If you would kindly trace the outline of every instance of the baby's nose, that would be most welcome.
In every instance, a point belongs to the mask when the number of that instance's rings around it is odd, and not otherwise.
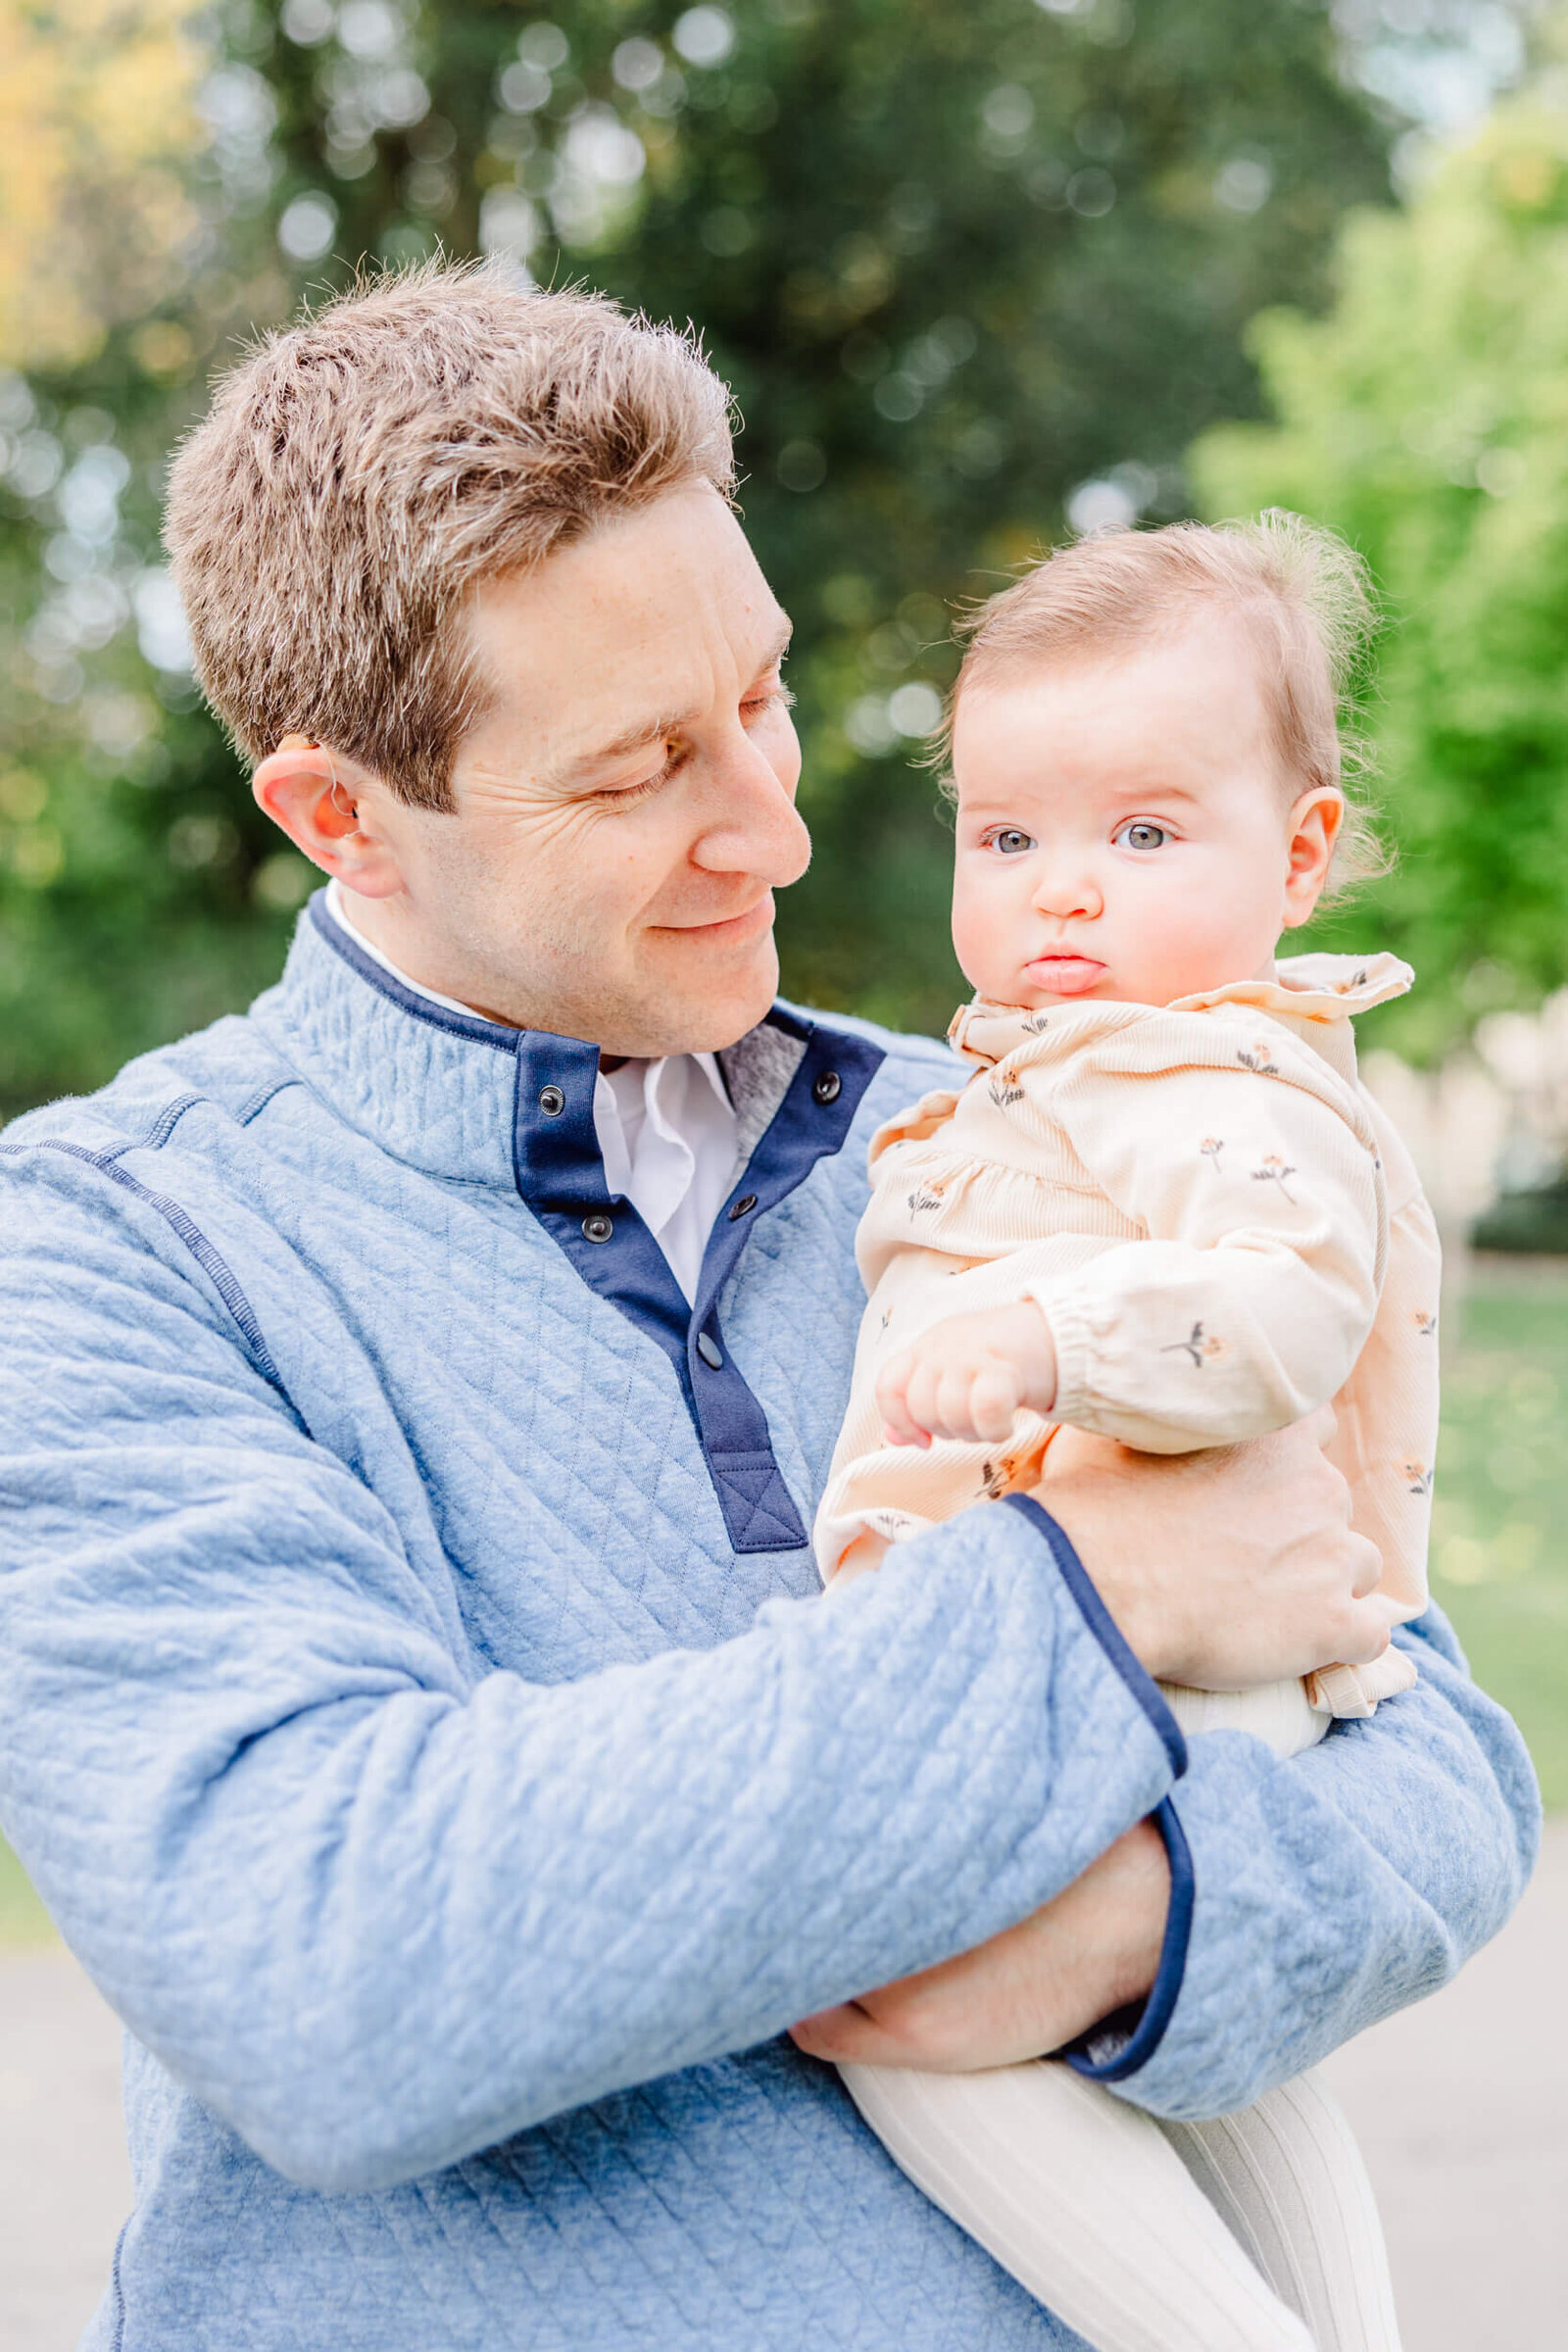
[[[1102,910],[1102,896],[1091,870],[1074,862],[1065,862],[1043,871],[1036,892],[1036,905],[1041,911],[1059,917],[1076,916],[1093,917]]]

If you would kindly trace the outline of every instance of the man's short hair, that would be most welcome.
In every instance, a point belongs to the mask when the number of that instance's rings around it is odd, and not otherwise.
[[[734,480],[729,397],[690,333],[629,317],[604,296],[532,291],[498,264],[383,274],[268,339],[226,376],[172,468],[165,540],[187,613],[201,685],[243,755],[257,761],[293,732],[329,745],[370,769],[407,802],[450,809],[453,753],[488,698],[467,647],[462,608],[479,581],[525,571],[598,524],[696,479],[729,496]]]

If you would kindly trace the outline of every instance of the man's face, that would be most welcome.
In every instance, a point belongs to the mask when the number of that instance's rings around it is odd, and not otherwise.
[[[377,797],[403,888],[387,899],[352,902],[355,921],[416,979],[512,1023],[592,1040],[614,1056],[722,1049],[762,1017],[777,988],[772,891],[805,873],[810,845],[793,803],[802,760],[779,671],[790,630],[730,510],[707,484],[674,491],[552,556],[535,573],[485,583],[468,613],[472,647],[493,697],[460,746],[454,767],[455,813],[432,813]]]

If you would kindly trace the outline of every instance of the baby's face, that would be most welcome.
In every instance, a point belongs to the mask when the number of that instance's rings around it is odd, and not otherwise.
[[[1305,919],[1319,892],[1339,816],[1338,795],[1320,791],[1293,804],[1267,725],[1253,640],[1234,622],[1218,616],[1106,662],[1026,671],[964,692],[953,736],[957,804],[954,939],[960,965],[981,996],[1033,1008],[1074,998],[1154,1004],[1269,972],[1280,930]]]

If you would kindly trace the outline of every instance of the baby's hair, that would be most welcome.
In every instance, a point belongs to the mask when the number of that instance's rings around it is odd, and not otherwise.
[[[1059,548],[961,619],[957,633],[968,642],[947,713],[943,748],[951,752],[954,718],[964,691],[1052,662],[1110,655],[1174,634],[1208,610],[1229,611],[1250,626],[1260,651],[1265,699],[1282,766],[1302,792],[1328,785],[1347,791],[1347,808],[1326,895],[1336,896],[1389,868],[1366,809],[1350,798],[1349,784],[1364,788],[1372,768],[1366,748],[1351,722],[1352,693],[1378,620],[1363,560],[1336,533],[1278,509],[1254,519],[1104,531]]]

